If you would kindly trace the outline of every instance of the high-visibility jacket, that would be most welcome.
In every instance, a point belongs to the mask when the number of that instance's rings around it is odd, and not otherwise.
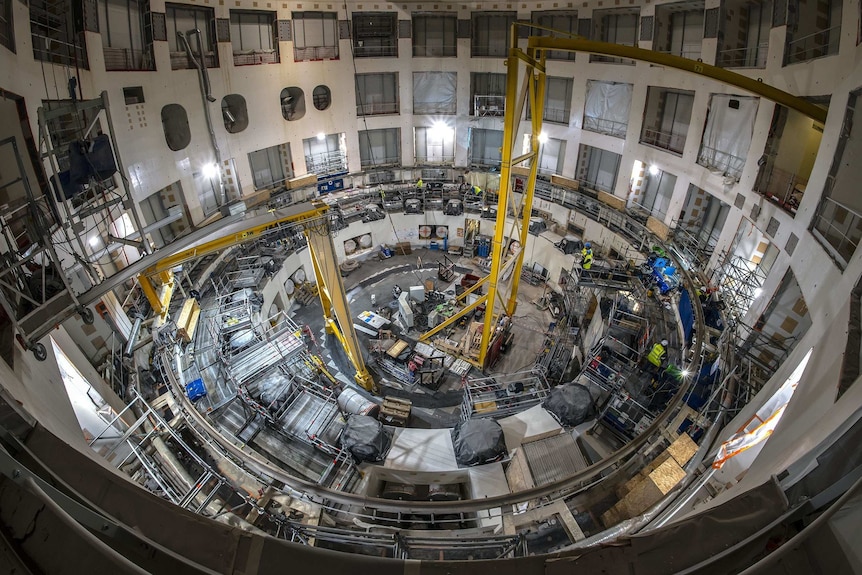
[[[665,347],[660,343],[656,343],[648,354],[647,358],[649,362],[658,367],[660,367],[666,353]]]
[[[582,248],[582,260],[581,265],[582,269],[587,270],[591,269],[593,258],[593,254],[592,250],[587,248]]]

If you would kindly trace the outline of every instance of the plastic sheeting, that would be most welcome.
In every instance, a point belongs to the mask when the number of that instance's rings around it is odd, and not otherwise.
[[[554,388],[543,403],[543,407],[553,415],[564,426],[576,426],[593,417],[596,413],[594,401],[588,388],[583,385],[575,383],[569,383]]]
[[[758,98],[719,94],[713,94],[711,97],[706,127],[697,163],[709,168],[719,170],[726,176],[738,179],[741,174],[751,143],[754,125],[759,103]],[[738,107],[731,107],[731,102],[738,102]]]
[[[632,84],[592,81],[587,82],[587,93],[584,116],[584,127],[590,130],[613,135],[624,135],[627,128],[633,88]]]
[[[497,422],[491,419],[471,419],[460,423],[452,429],[452,438],[456,459],[459,465],[470,466],[492,462],[506,455],[507,449],[502,428]]]
[[[678,307],[679,307],[679,315],[684,334],[684,337],[687,344],[691,342],[694,324],[694,312],[689,294],[687,290],[683,290],[681,294]]]
[[[349,419],[340,439],[342,447],[350,451],[354,458],[358,461],[377,462],[383,460],[391,444],[391,437],[382,424],[372,417],[361,415],[353,415]]]
[[[413,72],[413,114],[455,114],[457,110],[456,98],[457,76],[456,72]]]

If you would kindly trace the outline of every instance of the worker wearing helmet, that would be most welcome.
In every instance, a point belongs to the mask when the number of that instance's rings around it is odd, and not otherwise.
[[[648,362],[660,370],[662,364],[665,359],[667,351],[668,341],[664,338],[660,343],[656,343],[648,354],[647,358]]]
[[[581,253],[582,257],[581,266],[583,270],[590,270],[592,265],[593,259],[593,253],[590,242],[586,242],[583,248]]]

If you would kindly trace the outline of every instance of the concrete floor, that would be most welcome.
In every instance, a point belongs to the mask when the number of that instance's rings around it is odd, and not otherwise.
[[[379,309],[393,301],[392,290],[396,284],[406,291],[411,286],[423,285],[428,280],[434,281],[436,289],[443,291],[451,288],[437,279],[438,262],[443,260],[443,251],[417,249],[408,255],[396,255],[383,261],[374,256],[362,261],[361,266],[343,279],[353,317],[364,311]],[[367,351],[371,337],[358,331],[357,336],[366,349],[365,359],[377,382],[381,397],[393,396],[411,399],[414,405],[412,427],[450,427],[459,420],[463,396],[460,377],[448,372],[439,388],[435,391],[420,385],[405,385],[380,369],[376,369],[374,360]],[[549,312],[538,309],[534,304],[544,293],[543,286],[533,286],[521,281],[518,297],[518,305],[513,324],[514,344],[485,375],[473,367],[468,375],[474,377],[520,371],[531,368],[542,351],[545,333],[553,319]],[[352,379],[353,370],[337,341],[324,333],[322,314],[317,300],[304,307],[296,304],[290,309],[295,322],[308,325],[316,335],[320,354],[338,379],[346,385],[355,386]],[[476,259],[456,256],[449,256],[456,264],[456,271],[484,276]],[[415,341],[421,335],[420,331],[403,329],[395,311],[391,330],[395,336]],[[458,339],[463,333],[463,329],[454,331],[450,338]],[[375,306],[371,304],[372,294],[376,300]]]

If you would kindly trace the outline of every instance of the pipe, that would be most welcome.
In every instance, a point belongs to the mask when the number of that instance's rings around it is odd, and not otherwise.
[[[185,33],[178,31],[177,34],[182,43],[188,57],[197,68],[199,80],[203,101],[203,110],[212,146],[215,153],[217,164],[221,175],[222,163],[222,158],[214,130],[212,119],[208,104],[216,101],[216,98],[212,96],[208,73],[203,61],[202,42],[201,30],[196,28]],[[194,34],[197,38],[198,51],[199,57],[196,58],[192,51],[191,47],[186,34]],[[219,192],[217,198],[220,207],[226,204],[225,191],[220,177],[219,179]]]
[[[133,355],[142,324],[143,320],[139,314],[136,314],[125,349],[123,353],[124,357],[130,357]]]

